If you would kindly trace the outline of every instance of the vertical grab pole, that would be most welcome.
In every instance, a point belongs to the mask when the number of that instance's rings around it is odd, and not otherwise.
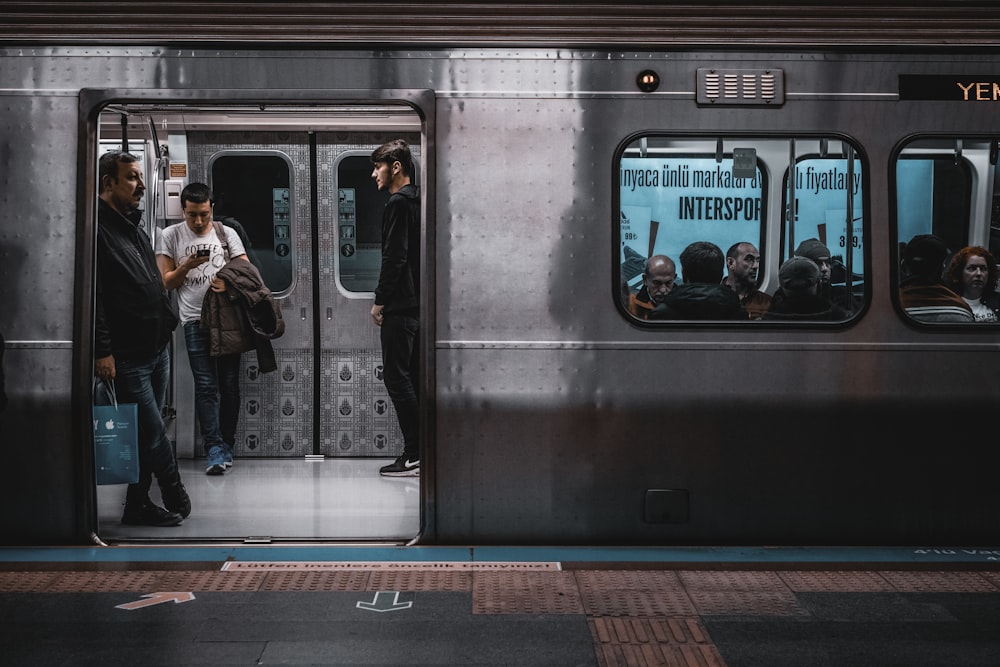
[[[793,255],[795,248],[795,230],[794,226],[797,217],[795,189],[796,173],[795,150],[795,138],[789,140],[789,177],[788,194],[789,200],[787,209],[788,221],[788,256],[783,259],[788,259]]]
[[[853,266],[854,233],[853,229],[854,213],[854,153],[852,145],[847,144],[844,152],[847,158],[847,182],[846,221],[847,228],[845,236],[846,245],[844,262],[845,266],[845,287],[844,306],[849,311],[853,310],[853,286],[852,282]]]

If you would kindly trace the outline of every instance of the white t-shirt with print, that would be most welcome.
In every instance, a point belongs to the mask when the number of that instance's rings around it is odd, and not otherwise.
[[[997,322],[996,313],[979,299],[970,299],[963,297],[963,298],[970,306],[973,312],[976,322]]]
[[[204,297],[209,288],[211,280],[227,261],[221,242],[214,229],[214,225],[208,228],[208,232],[202,236],[198,236],[190,230],[185,221],[167,227],[158,235],[156,253],[170,257],[177,266],[200,249],[209,248],[211,259],[188,272],[182,284],[177,289],[179,315],[182,323],[200,319]],[[226,236],[230,258],[245,254],[245,249],[237,233],[231,228],[222,226]]]

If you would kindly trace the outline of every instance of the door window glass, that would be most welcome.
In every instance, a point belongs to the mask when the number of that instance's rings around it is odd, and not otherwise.
[[[210,166],[211,186],[216,199],[215,218],[230,225],[235,219],[243,229],[250,243],[247,247],[247,255],[257,266],[268,288],[275,294],[283,294],[292,287],[294,254],[294,192],[289,159],[279,152],[259,153],[219,153],[212,158]]]

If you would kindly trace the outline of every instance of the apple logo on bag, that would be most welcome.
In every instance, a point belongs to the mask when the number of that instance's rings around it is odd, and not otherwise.
[[[115,424],[114,420],[109,418],[105,424],[105,428],[108,430],[112,430],[115,428]]]

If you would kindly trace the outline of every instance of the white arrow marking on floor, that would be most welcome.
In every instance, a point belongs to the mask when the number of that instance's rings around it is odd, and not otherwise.
[[[412,605],[412,601],[402,602],[398,602],[399,592],[381,592],[376,592],[373,602],[357,602],[357,608],[373,611],[382,612],[391,611],[410,608]],[[392,596],[391,602],[387,601],[390,595]],[[380,597],[384,600],[380,604]]]
[[[133,610],[150,606],[167,602],[182,603],[196,599],[192,592],[157,592],[142,596],[146,599],[115,606],[117,608],[129,610]]]

